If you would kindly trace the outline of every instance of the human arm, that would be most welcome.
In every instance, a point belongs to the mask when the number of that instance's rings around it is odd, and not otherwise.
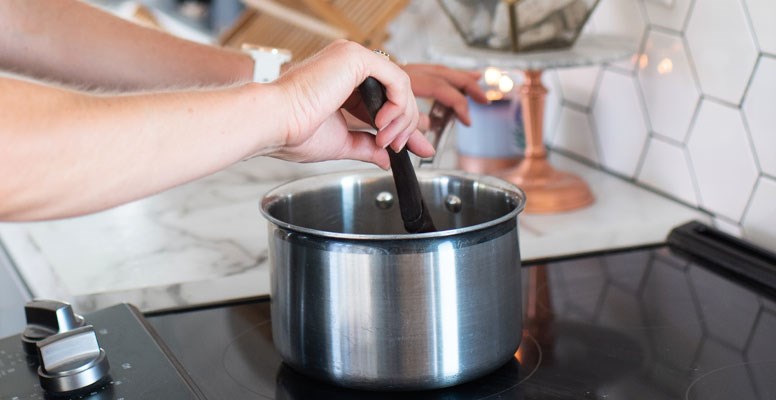
[[[190,87],[196,85],[220,85],[249,82],[252,78],[253,62],[249,56],[238,51],[195,43],[124,20],[77,0],[2,0],[0,4],[0,70],[5,69],[36,77],[80,86],[127,90],[179,87]]]
[[[36,220],[85,214],[128,202],[215,172],[237,161],[257,155],[265,155],[301,162],[348,158],[372,162],[384,168],[389,167],[384,145],[400,148],[406,145],[421,156],[433,155],[433,150],[416,128],[418,115],[408,77],[396,66],[352,42],[337,41],[315,56],[296,66],[273,84],[250,84],[218,89],[114,96],[96,95],[0,77],[0,220]],[[376,122],[380,129],[376,137],[362,132],[349,132],[340,111],[343,104],[352,110],[358,103],[352,92],[368,76],[373,76],[386,85],[388,101],[377,115]]]
[[[0,3],[0,69],[9,69],[33,76],[88,87],[130,90],[244,83],[251,80],[254,62],[242,52],[192,42],[126,21],[77,0],[5,0]],[[402,67],[411,79],[414,93],[421,97],[433,98],[454,109],[459,119],[465,124],[469,125],[468,106],[464,94],[481,103],[488,101],[476,82],[480,74],[451,69],[440,65],[424,64],[410,64]]]

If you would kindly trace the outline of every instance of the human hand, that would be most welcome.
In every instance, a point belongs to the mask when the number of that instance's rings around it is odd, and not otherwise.
[[[419,116],[409,77],[401,68],[381,56],[353,42],[337,40],[317,54],[292,68],[276,82],[284,95],[282,99],[288,104],[287,112],[279,117],[287,117],[284,140],[270,155],[292,161],[309,162],[337,159],[353,159],[372,162],[383,168],[389,168],[389,159],[384,147],[390,146],[394,151],[399,151],[406,145],[408,149],[422,157],[428,157],[434,154],[434,149],[417,128]],[[387,101],[377,114],[374,121],[378,131],[376,135],[349,130],[342,112],[343,108],[358,116],[363,115],[359,94],[354,90],[370,75],[385,85]]]
[[[489,103],[486,95],[478,83],[481,73],[452,69],[441,65],[427,64],[407,64],[403,68],[410,78],[412,89],[416,96],[432,98],[453,109],[458,119],[468,127],[471,123],[468,108],[468,102],[465,96],[469,96],[476,102],[482,104]]]

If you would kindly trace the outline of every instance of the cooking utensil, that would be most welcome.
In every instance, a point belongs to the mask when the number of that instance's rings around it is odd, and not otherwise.
[[[432,232],[437,230],[434,225],[422,196],[414,170],[407,148],[403,147],[398,153],[388,148],[391,168],[401,211],[401,217],[404,222],[405,229],[410,233]],[[368,77],[359,87],[359,92],[370,116],[372,125],[376,128],[375,119],[377,113],[387,100],[384,86],[374,78]]]
[[[455,122],[455,113],[453,109],[442,104],[437,101],[434,101],[428,113],[429,119],[429,129],[423,134],[438,152],[444,149],[448,135],[447,134],[452,128]],[[417,168],[421,168],[427,165],[431,167],[438,167],[440,157],[433,156],[429,158],[420,158]]]
[[[261,202],[262,213],[269,221],[269,237],[273,340],[284,361],[297,371],[342,386],[373,390],[408,390],[447,387],[483,376],[512,359],[521,339],[521,294],[517,214],[526,206],[523,191],[500,179],[452,171],[420,171],[416,177],[439,232],[406,234],[390,192],[395,189],[391,176],[381,171],[346,172],[305,178],[272,189]]]

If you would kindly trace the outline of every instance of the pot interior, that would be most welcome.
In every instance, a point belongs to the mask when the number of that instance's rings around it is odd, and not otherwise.
[[[288,183],[269,192],[262,201],[262,211],[272,222],[293,229],[322,234],[330,233],[352,235],[400,235],[409,236],[404,229],[393,179],[389,172],[368,172],[340,173],[306,178]],[[524,208],[525,197],[522,191],[509,183],[496,178],[455,172],[435,171],[416,171],[423,196],[438,231],[480,229],[514,217]]]

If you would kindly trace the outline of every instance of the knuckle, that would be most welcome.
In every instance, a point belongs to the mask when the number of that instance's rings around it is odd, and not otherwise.
[[[431,66],[431,71],[436,74],[442,74],[446,72],[447,71],[447,67],[444,66],[439,64],[435,64]]]

